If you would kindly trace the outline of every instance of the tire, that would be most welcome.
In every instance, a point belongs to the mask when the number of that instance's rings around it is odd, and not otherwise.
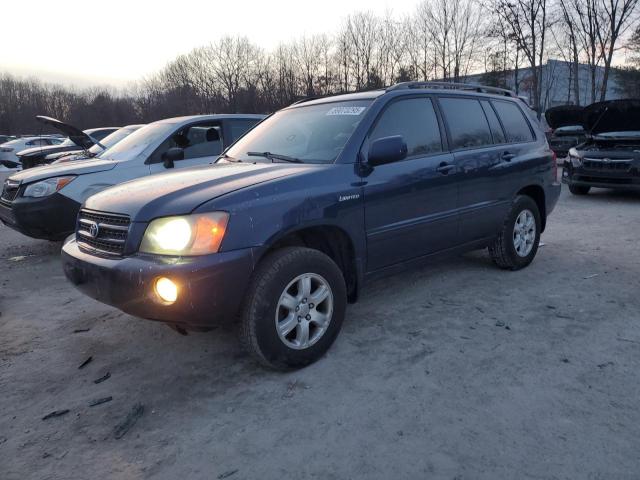
[[[331,258],[319,251],[300,247],[285,247],[270,254],[258,265],[248,288],[240,318],[240,336],[243,347],[263,365],[280,370],[300,368],[315,362],[329,349],[340,331],[346,311],[347,297],[345,281],[341,270]],[[301,291],[308,277],[311,296]],[[317,320],[328,317],[324,329]],[[318,306],[311,303],[314,296],[318,299]],[[307,346],[304,346],[305,328],[307,332]],[[328,293],[320,288],[326,286]],[[283,333],[291,326],[289,333]],[[280,334],[277,324],[282,327]],[[325,293],[325,300],[320,300]]]
[[[519,195],[515,199],[498,236],[495,241],[489,248],[490,255],[494,263],[502,269],[518,270],[530,265],[537,252],[540,238],[541,222],[540,213],[536,203],[531,197]],[[523,227],[527,222],[522,220],[530,218],[526,211],[531,214],[535,230],[532,234],[529,228]],[[516,232],[516,221],[520,225]]]
[[[569,190],[572,194],[577,195],[587,195],[589,192],[591,187],[587,186],[569,185]]]

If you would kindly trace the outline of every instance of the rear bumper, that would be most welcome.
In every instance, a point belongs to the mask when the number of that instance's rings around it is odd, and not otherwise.
[[[41,198],[17,197],[13,202],[9,203],[0,202],[0,220],[11,228],[30,237],[49,240],[62,240],[75,230],[76,217],[80,207],[79,203],[59,193],[56,193],[50,196]]]
[[[205,328],[229,322],[235,319],[244,298],[244,294],[253,270],[254,262],[254,249],[244,249],[196,257],[167,257],[139,254],[122,258],[104,258],[88,254],[81,250],[73,237],[64,244],[62,251],[62,262],[65,275],[77,288],[90,297],[137,317],[179,325],[185,327]],[[160,301],[153,290],[158,277],[166,277],[177,283],[179,290],[178,299],[170,306]]]
[[[546,207],[546,215],[548,216],[554,209],[559,199],[561,192],[561,184],[559,181],[548,186],[545,193]]]

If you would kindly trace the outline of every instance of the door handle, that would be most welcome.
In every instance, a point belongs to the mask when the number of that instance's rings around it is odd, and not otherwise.
[[[508,152],[504,152],[501,156],[501,158],[503,161],[510,162],[516,155],[512,153]]]
[[[446,175],[452,170],[455,168],[455,165],[449,164],[445,162],[442,162],[436,169],[436,171],[444,175]]]

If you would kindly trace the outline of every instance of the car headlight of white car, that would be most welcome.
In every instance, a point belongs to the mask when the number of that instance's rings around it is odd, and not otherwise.
[[[579,154],[577,150],[575,148],[571,148],[568,152],[569,159],[573,167],[580,167],[582,164],[582,159]]]
[[[150,222],[146,230],[140,248],[140,252],[164,255],[204,255],[218,252],[226,230],[229,216],[228,212],[213,212],[209,213],[158,218]]]
[[[26,188],[23,194],[24,197],[33,197],[37,198],[44,197],[54,194],[60,190],[76,178],[76,176],[63,176],[61,177],[54,177],[30,184]]]

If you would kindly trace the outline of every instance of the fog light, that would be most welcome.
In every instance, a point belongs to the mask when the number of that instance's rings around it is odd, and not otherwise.
[[[178,294],[178,287],[174,282],[169,279],[165,277],[161,277],[155,281],[155,291],[159,298],[163,301],[167,303],[173,303],[176,301]]]

